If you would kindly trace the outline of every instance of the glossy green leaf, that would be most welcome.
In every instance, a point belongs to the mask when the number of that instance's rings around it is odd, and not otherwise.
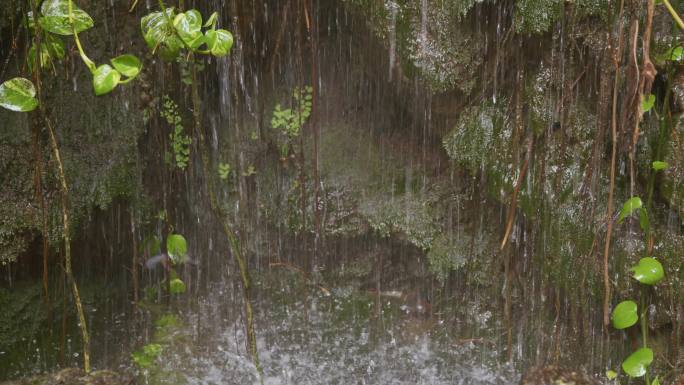
[[[112,91],[119,83],[121,78],[121,74],[106,63],[96,68],[96,69],[93,73],[93,83],[95,94],[98,96],[106,94]]]
[[[651,349],[647,348],[641,348],[633,353],[623,361],[622,366],[623,370],[631,377],[640,377],[644,375],[648,367],[653,360],[653,353]]]
[[[616,372],[612,370],[607,370],[605,374],[606,374],[606,377],[610,380],[617,378],[618,375],[617,372]]]
[[[186,256],[187,252],[187,243],[185,239],[182,235],[178,234],[170,234],[167,239],[167,253],[174,263],[180,262],[182,258]]]
[[[128,54],[124,54],[115,58],[111,60],[113,67],[120,73],[125,76],[129,78],[134,78],[141,72],[142,64],[136,56]]]
[[[183,281],[178,278],[175,278],[170,281],[170,293],[173,294],[181,294],[185,292],[186,290],[186,286]]]
[[[178,34],[185,43],[192,48],[195,49],[204,43],[204,37],[201,31],[202,23],[202,19],[201,14],[195,9],[176,15],[173,21],[174,26]]]
[[[42,16],[38,19],[41,27],[50,32],[61,35],[72,35],[74,31],[79,33],[93,27],[94,23],[92,18],[86,12],[78,8],[74,2],[72,8],[73,24],[73,28],[70,20],[68,0],[46,0],[41,7],[41,12]]]
[[[643,112],[645,113],[651,110],[654,105],[655,101],[655,95],[651,94],[647,96],[646,95],[642,95],[641,107]]]
[[[218,16],[219,16],[217,12],[215,12],[211,14],[209,18],[203,26],[206,27],[211,27],[211,29],[215,29],[218,20]]]
[[[38,105],[38,100],[35,98],[36,92],[34,85],[30,80],[18,77],[10,80],[6,81],[0,85],[0,106],[13,111],[22,112],[26,112],[34,110]]]
[[[643,284],[654,285],[661,281],[664,277],[664,272],[662,264],[657,260],[653,258],[649,257],[641,258],[637,265],[631,268],[634,274],[633,277]]]
[[[618,223],[620,223],[627,217],[632,215],[636,210],[640,209],[643,205],[642,200],[638,197],[632,197],[624,204],[620,212],[618,219]]]
[[[166,8],[165,13],[159,12],[155,12],[146,16],[141,19],[141,30],[145,41],[149,48],[156,52],[158,51],[161,57],[166,60],[172,60],[176,58],[183,46],[183,44],[176,34],[175,27],[168,21],[175,17],[175,12],[174,8]]]
[[[637,305],[634,301],[628,300],[629,301],[624,301],[618,304],[613,311],[611,316],[611,320],[613,325],[616,329],[624,329],[634,325],[638,320]]]
[[[669,59],[672,61],[681,61],[684,56],[684,49],[682,46],[678,46],[669,50]]]
[[[653,161],[652,164],[652,169],[656,171],[664,170],[668,168],[669,166],[670,165],[666,162],[662,161]]]
[[[205,36],[208,49],[211,53],[213,55],[217,57],[227,56],[233,44],[233,36],[229,31],[222,29],[217,30],[210,30],[206,32]]]

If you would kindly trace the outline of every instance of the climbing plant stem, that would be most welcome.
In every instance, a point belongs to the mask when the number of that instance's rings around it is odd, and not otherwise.
[[[663,4],[665,5],[672,17],[676,22],[680,29],[684,30],[684,23],[676,11],[672,6],[668,0],[663,0]]]

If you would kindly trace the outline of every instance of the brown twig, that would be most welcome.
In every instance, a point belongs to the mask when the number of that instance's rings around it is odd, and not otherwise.
[[[611,293],[609,271],[609,258],[610,244],[614,222],[610,219],[613,213],[616,163],[617,139],[617,107],[618,91],[620,80],[620,56],[623,48],[622,23],[622,19],[624,8],[624,0],[622,0],[618,18],[619,22],[618,35],[618,47],[613,53],[614,70],[615,74],[612,101],[611,136],[612,144],[611,159],[610,180],[609,195],[606,215],[608,219],[607,230],[604,248],[603,268],[604,288],[603,316],[604,328],[610,324],[610,297]]]

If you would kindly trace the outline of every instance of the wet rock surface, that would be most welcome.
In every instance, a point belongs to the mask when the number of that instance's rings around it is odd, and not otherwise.
[[[0,385],[130,385],[134,384],[134,379],[130,376],[116,373],[111,371],[105,370],[94,371],[87,375],[83,370],[76,368],[67,368],[55,373],[37,376],[24,379],[5,382],[0,382]]]
[[[573,370],[568,368],[552,365],[547,366],[537,367],[528,370],[523,376],[520,382],[520,385],[598,385],[599,382],[579,370]]]

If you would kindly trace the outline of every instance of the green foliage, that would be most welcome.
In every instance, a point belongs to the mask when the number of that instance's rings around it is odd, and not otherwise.
[[[175,278],[170,281],[170,293],[173,294],[181,294],[185,292],[186,290],[186,286],[182,280],[178,278]]]
[[[669,166],[670,165],[666,162],[662,161],[653,161],[652,164],[652,169],[655,171],[659,171],[667,169]]]
[[[4,82],[0,86],[0,106],[13,111],[26,112],[34,110],[38,105],[38,100],[35,98],[36,92],[35,88],[32,82],[27,79],[18,77]]]
[[[231,167],[230,164],[226,163],[219,163],[218,171],[220,179],[223,180],[227,180],[229,176],[231,171]]]
[[[625,329],[635,324],[638,319],[641,323],[640,327],[642,334],[642,347],[623,360],[622,367],[629,377],[640,377],[646,375],[645,381],[646,385],[650,385],[660,383],[657,379],[651,384],[648,374],[648,368],[653,360],[653,351],[645,345],[648,338],[648,317],[645,310],[649,308],[646,303],[647,291],[642,288],[641,295],[641,312],[639,316],[637,304],[632,301],[622,301],[614,310],[612,316],[613,326],[618,329]],[[664,271],[661,263],[652,257],[645,257],[629,270],[634,272],[633,277],[642,284],[652,286],[660,282],[664,277]],[[647,235],[646,241],[648,245],[648,234],[650,230],[647,221],[648,216],[639,197],[632,197],[625,204],[620,213],[619,222],[627,216],[632,215],[635,210],[640,210],[640,221],[642,229]]]
[[[623,370],[631,377],[640,377],[645,375],[648,367],[653,361],[653,352],[651,349],[643,347],[634,352],[623,361],[622,366]]]
[[[635,211],[641,209],[643,205],[642,200],[638,197],[633,197],[625,202],[619,214],[617,221],[620,223],[627,217],[633,215]]]
[[[633,326],[638,320],[637,305],[634,301],[628,300],[620,303],[616,306],[612,313],[611,318],[613,326],[617,329],[624,329]]]
[[[125,54],[110,60],[115,69],[121,74],[131,79],[135,78],[140,72],[142,68],[142,64],[138,58],[129,54]]]
[[[272,127],[276,129],[280,129],[281,133],[289,139],[299,136],[302,128],[310,116],[312,105],[312,93],[313,89],[310,85],[300,88],[298,87],[294,89],[292,95],[294,99],[294,106],[283,110],[280,104],[276,104],[271,123]]]
[[[642,95],[641,108],[644,113],[650,111],[653,107],[655,103],[655,95],[651,94],[647,95]]]
[[[61,59],[64,55],[64,49],[63,42],[58,38],[50,35],[73,35],[81,58],[90,71],[93,77],[93,89],[97,96],[109,93],[118,85],[130,82],[138,75],[142,66],[141,62],[134,56],[129,54],[123,55],[111,60],[114,69],[109,64],[96,65],[86,54],[81,44],[78,34],[95,26],[93,20],[86,12],[74,5],[72,0],[46,0],[41,7],[41,14],[38,18],[38,23],[46,32],[44,42],[41,46],[39,58],[40,67],[44,68],[55,59]],[[30,69],[35,65],[36,49],[34,44],[29,54]],[[127,79],[121,80],[123,74]],[[29,14],[30,19],[36,16]]]
[[[153,343],[143,346],[142,350],[139,350],[132,353],[132,358],[135,363],[139,368],[143,369],[147,369],[153,366],[155,362],[162,352],[162,347],[160,344]]]
[[[41,27],[48,32],[60,35],[70,36],[74,33],[79,33],[94,27],[93,19],[84,11],[71,3],[71,12],[70,9],[70,0],[46,0],[41,7],[41,16],[38,20]]]
[[[30,72],[33,72],[36,62],[36,60],[39,59],[40,68],[47,68],[52,64],[54,60],[60,60],[64,58],[65,54],[65,48],[63,40],[59,37],[48,33],[40,44],[40,49],[41,53],[37,59],[36,57],[36,42],[34,42],[29,50],[27,63]]]
[[[116,70],[107,64],[103,64],[96,69],[93,73],[93,85],[95,93],[98,96],[103,95],[112,91],[116,86],[119,82],[121,78],[121,74]]]
[[[160,111],[160,116],[164,118],[168,124],[172,126],[173,130],[169,135],[171,142],[172,151],[176,165],[180,170],[185,170],[189,162],[190,148],[192,140],[189,136],[185,134],[177,104],[167,95],[164,95],[162,107]]]
[[[646,257],[640,259],[637,265],[631,268],[634,273],[633,277],[640,282],[644,284],[653,286],[659,282],[664,278],[664,272],[662,264],[656,259],[650,257]]]
[[[172,6],[145,16],[141,20],[141,31],[148,46],[155,54],[158,50],[161,57],[166,60],[174,60],[183,49],[193,53],[210,54],[217,57],[227,56],[233,44],[233,36],[229,31],[222,29],[217,29],[218,14],[214,12],[205,24],[202,24],[202,17],[199,11],[192,9],[185,12],[179,12]],[[203,33],[202,28],[208,28]]]
[[[170,234],[167,238],[166,247],[167,245],[167,252],[172,262],[175,264],[183,262],[183,259],[187,257],[187,243],[185,239],[182,235],[178,234]]]

